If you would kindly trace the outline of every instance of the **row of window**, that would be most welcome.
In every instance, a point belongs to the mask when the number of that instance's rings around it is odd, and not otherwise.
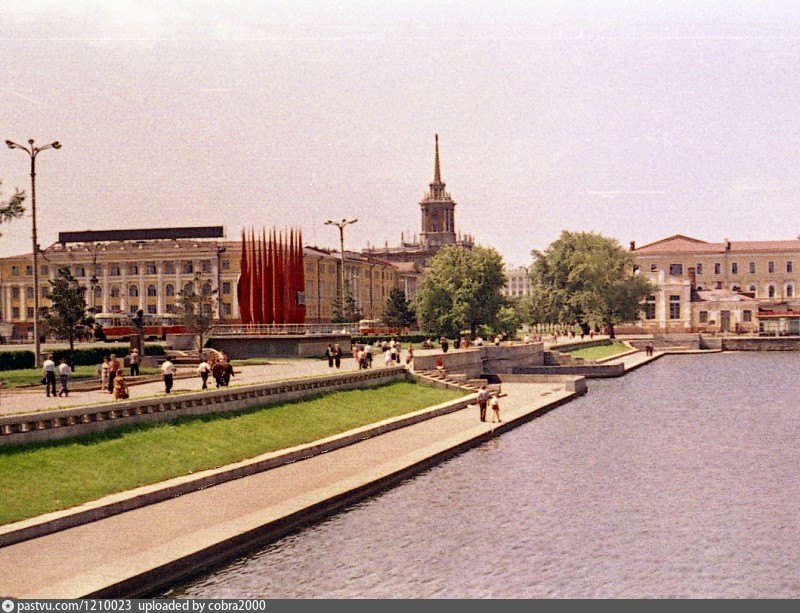
[[[669,264],[669,272],[670,276],[683,276],[683,264]],[[713,274],[718,275],[722,274],[722,264],[718,262],[713,264]],[[756,274],[757,270],[756,262],[748,262],[748,270],[749,274]],[[776,273],[776,262],[770,261],[767,266],[769,275]],[[793,273],[793,261],[785,261],[785,272],[790,274]],[[739,274],[739,262],[731,262],[731,274]],[[696,275],[704,275],[704,267],[702,263],[697,263],[695,267]],[[657,271],[657,264],[651,264],[651,272]]]
[[[138,285],[131,285],[128,289],[128,296],[133,297],[138,297],[140,292]],[[146,295],[150,297],[155,297],[158,295],[156,285],[148,285],[146,289]],[[176,296],[175,287],[172,283],[165,286],[165,296]],[[231,295],[231,282],[222,282],[222,295]],[[114,285],[110,289],[110,297],[120,297],[120,286]],[[20,287],[16,286],[11,288],[11,293],[12,299],[20,299]],[[34,291],[33,287],[26,287],[25,292],[26,298],[34,299]],[[96,297],[102,297],[102,288],[96,285],[94,291]],[[41,286],[41,295],[44,299],[49,291],[47,286]],[[211,285],[207,283],[203,285],[203,293],[211,292]],[[193,283],[189,282],[184,287],[185,291],[193,291]]]
[[[229,316],[232,314],[232,307],[231,303],[221,302],[222,315]],[[20,307],[12,307],[11,311],[12,319],[16,320],[20,320],[21,311]],[[34,307],[26,307],[25,314],[27,320],[33,319],[34,313]],[[157,314],[157,306],[152,304],[146,306],[146,312],[150,314]],[[170,304],[165,306],[166,313],[176,313],[175,305]],[[131,304],[129,307],[129,313],[135,313],[139,309],[139,305]],[[46,316],[47,308],[40,308],[41,316]],[[113,312],[120,312],[119,309],[113,309]]]
[[[748,323],[752,322],[752,310],[742,310],[742,320],[744,323]],[[709,323],[709,315],[708,311],[702,311],[702,309],[699,313],[699,323]]]
[[[87,277],[87,270],[91,268],[83,264],[77,264],[72,267],[73,276],[78,277]],[[189,260],[177,263],[183,273],[191,274],[195,272],[194,262]],[[146,262],[143,269],[146,275],[154,275],[158,273],[158,264],[154,262]],[[122,266],[118,263],[108,263],[109,276],[121,276]],[[163,274],[175,274],[176,268],[176,262],[163,262]],[[140,269],[138,264],[132,263],[127,265],[127,275],[139,275]],[[213,270],[211,260],[202,260],[200,270],[205,273],[209,273]],[[103,276],[103,266],[97,263],[94,267],[94,276]],[[10,268],[12,276],[20,276],[20,266],[15,265]],[[49,275],[49,265],[41,265],[40,269],[41,275]],[[230,271],[230,261],[222,260],[222,271]],[[28,264],[25,268],[25,275],[33,275],[33,266]]]

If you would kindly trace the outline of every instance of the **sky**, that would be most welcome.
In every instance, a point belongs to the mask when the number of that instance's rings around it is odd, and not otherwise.
[[[223,224],[231,240],[249,226],[302,227],[306,244],[338,247],[338,230],[323,224],[328,219],[359,218],[346,234],[348,249],[396,243],[419,232],[419,203],[433,175],[434,134],[439,133],[442,177],[456,203],[456,228],[499,250],[510,265],[529,264],[531,249],[543,249],[564,230],[590,230],[641,245],[679,232],[709,241],[789,239],[800,235],[800,3],[794,2],[477,1],[315,2],[183,0],[0,0],[0,140],[62,142],[62,150],[42,152],[37,159],[37,217],[42,247],[56,241],[58,231]],[[29,191],[29,160],[22,151],[0,149],[0,177],[4,199],[17,187]],[[30,217],[0,226],[0,256],[30,252]]]

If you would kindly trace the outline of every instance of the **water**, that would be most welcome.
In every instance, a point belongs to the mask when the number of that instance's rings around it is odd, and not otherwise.
[[[167,593],[175,597],[760,597],[800,597],[800,410],[800,354],[732,353],[719,355],[666,357],[619,380],[591,381],[588,395],[317,524],[289,536],[229,566]]]

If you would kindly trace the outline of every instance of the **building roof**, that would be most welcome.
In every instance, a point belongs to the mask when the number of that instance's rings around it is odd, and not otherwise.
[[[643,246],[633,250],[634,255],[670,255],[699,254],[750,253],[777,253],[791,251],[800,251],[800,240],[756,241],[732,241],[713,243],[678,234]]]
[[[759,311],[758,315],[759,319],[777,318],[786,317],[795,317],[800,318],[800,311],[795,311],[790,310],[786,311]]]
[[[725,289],[713,289],[709,290],[698,290],[695,292],[696,296],[695,302],[749,302],[758,303],[756,299],[736,291]]]

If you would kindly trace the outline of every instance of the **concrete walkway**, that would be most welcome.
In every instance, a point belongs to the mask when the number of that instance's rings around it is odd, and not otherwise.
[[[638,352],[629,354],[616,359],[604,362],[604,364],[624,364],[626,373],[662,357],[666,353],[662,351],[654,351],[652,356],[647,356],[643,350]]]
[[[509,395],[501,399],[503,424],[480,423],[476,406],[381,435],[344,448],[139,509],[0,549],[0,594],[20,598],[71,598],[92,595],[146,594],[167,585],[189,573],[201,571],[211,564],[319,517],[487,438],[498,425],[502,431],[529,419],[532,415],[574,397],[560,385],[507,383],[502,388]]]
[[[75,391],[65,398],[54,397],[46,398],[43,385],[38,393],[11,389],[0,391],[0,415],[7,415],[63,408],[111,401],[113,397],[109,394],[99,390],[91,391]],[[235,375],[231,382],[231,386],[274,381],[311,376],[329,374],[337,369],[329,369],[326,360],[302,359],[277,359],[270,359],[270,364],[237,366]],[[129,387],[130,398],[133,399],[164,394],[164,385],[162,380]],[[202,381],[197,377],[175,380],[172,394],[184,391],[200,391]],[[345,358],[338,373],[357,370],[357,366],[352,358]],[[196,367],[190,366],[178,366],[178,372],[195,371]],[[214,387],[214,380],[210,377],[209,385]],[[376,364],[376,368],[383,367]]]

